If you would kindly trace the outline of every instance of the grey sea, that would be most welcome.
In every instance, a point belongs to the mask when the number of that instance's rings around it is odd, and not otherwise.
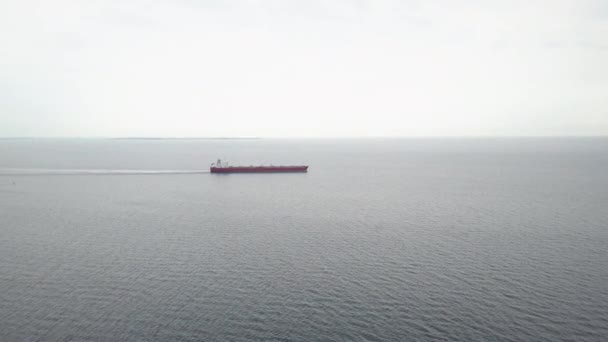
[[[553,341],[608,341],[608,138],[428,138],[422,139],[251,140],[23,139],[0,139],[0,341]],[[309,173],[216,175],[208,173],[208,165],[218,158],[237,164],[309,164]]]

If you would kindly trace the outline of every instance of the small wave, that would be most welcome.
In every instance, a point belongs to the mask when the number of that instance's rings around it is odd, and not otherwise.
[[[128,169],[52,169],[30,168],[0,168],[0,176],[11,176],[34,175],[160,175],[183,174],[200,174],[209,173],[209,170],[150,170]]]

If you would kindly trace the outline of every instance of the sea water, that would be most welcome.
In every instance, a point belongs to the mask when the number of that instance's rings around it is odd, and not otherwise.
[[[608,337],[608,138],[427,138],[423,139],[332,139],[291,140],[269,139],[224,140],[52,139],[0,139],[0,341],[537,341],[605,341]],[[209,164],[219,157],[234,164],[309,164],[308,174],[207,174]]]

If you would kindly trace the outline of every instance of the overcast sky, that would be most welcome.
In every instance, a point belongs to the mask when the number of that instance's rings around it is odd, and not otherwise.
[[[123,0],[89,1],[73,0],[0,0],[0,136],[202,136],[421,136],[472,135],[608,135],[608,0],[414,1],[366,0],[187,1]]]

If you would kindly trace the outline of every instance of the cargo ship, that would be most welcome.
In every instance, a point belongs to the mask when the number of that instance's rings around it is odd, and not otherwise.
[[[302,172],[307,172],[308,166],[306,165],[280,166],[273,166],[275,165],[266,166],[262,165],[258,166],[235,166],[223,165],[219,158],[216,163],[211,164],[210,169],[210,173],[279,173]]]

